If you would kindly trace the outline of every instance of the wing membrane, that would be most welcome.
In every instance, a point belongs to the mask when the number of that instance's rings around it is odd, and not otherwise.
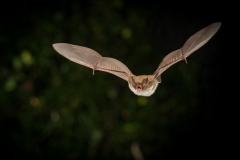
[[[59,53],[70,60],[77,63],[93,69],[93,73],[95,69],[96,70],[104,71],[110,73],[111,73],[127,81],[129,76],[133,76],[133,75],[129,69],[121,62],[115,59],[106,57],[102,57],[100,54],[93,50],[89,48],[70,44],[63,43],[59,43],[57,44],[53,44],[54,49]]]
[[[159,65],[157,70],[154,73],[155,77],[159,82],[159,83],[161,82],[161,78],[158,78],[165,70],[174,64],[184,59],[186,60],[187,57],[195,51],[201,47],[208,42],[213,35],[217,32],[221,25],[221,23],[214,23],[199,31],[189,38],[185,43],[182,48],[177,50],[170,53],[165,57],[164,58]]]

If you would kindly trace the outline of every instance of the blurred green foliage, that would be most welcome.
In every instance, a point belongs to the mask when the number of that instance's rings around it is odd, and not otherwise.
[[[140,8],[129,6],[123,0],[103,1],[96,1],[92,0],[85,4],[78,3],[73,1],[59,5],[53,10],[43,9],[29,14],[23,14],[16,22],[21,21],[20,27],[11,34],[11,28],[4,28],[5,32],[0,37],[1,45],[4,46],[3,51],[5,56],[1,58],[0,79],[1,84],[0,99],[0,116],[1,124],[6,126],[1,134],[10,138],[6,148],[10,150],[15,149],[19,151],[18,155],[27,157],[52,158],[60,157],[64,159],[133,159],[130,148],[131,144],[137,142],[140,146],[144,156],[159,155],[166,156],[173,144],[173,134],[185,134],[193,123],[198,111],[199,101],[198,95],[200,90],[198,82],[199,66],[196,62],[190,61],[188,65],[183,62],[178,63],[163,74],[162,81],[155,94],[150,97],[138,97],[129,90],[127,82],[111,74],[96,71],[94,77],[90,69],[71,62],[57,53],[52,47],[52,43],[69,43],[88,47],[95,50],[104,56],[116,58],[126,64],[134,74],[152,74],[162,59],[167,53],[153,55],[154,51],[144,35],[146,19],[151,12],[151,8]]]

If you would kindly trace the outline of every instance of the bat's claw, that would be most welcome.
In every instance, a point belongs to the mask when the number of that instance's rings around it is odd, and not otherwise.
[[[94,70],[93,68],[93,76],[94,74],[95,68]]]
[[[184,59],[187,65],[187,61],[185,57],[184,58]]]
[[[183,53],[182,51],[182,47],[180,50],[183,58],[185,61],[187,65],[187,61],[186,58]]]

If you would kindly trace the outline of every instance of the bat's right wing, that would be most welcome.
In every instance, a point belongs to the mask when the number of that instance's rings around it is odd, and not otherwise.
[[[93,69],[93,73],[94,75],[94,70],[98,70],[108,72],[113,74],[127,81],[128,81],[128,77],[133,76],[134,76],[128,68],[121,62],[115,59],[106,57],[102,57],[100,54],[93,50],[89,48],[70,44],[62,43],[56,43],[58,44],[53,44],[54,49],[63,56],[67,58],[72,61],[90,68]]]
[[[183,47],[179,49],[168,54],[162,61],[159,65],[157,70],[154,73],[155,77],[158,81],[159,83],[161,82],[161,78],[160,75],[168,68],[174,64],[184,59],[187,63],[186,59],[189,55],[201,47],[206,43],[207,43],[210,38],[217,32],[221,25],[221,24],[219,21],[218,23],[214,23],[203,29],[199,31],[189,38],[185,43]]]

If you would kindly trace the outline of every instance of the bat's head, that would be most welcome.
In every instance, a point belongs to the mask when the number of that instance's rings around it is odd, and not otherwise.
[[[146,89],[147,88],[151,86],[153,82],[151,82],[148,80],[148,76],[147,78],[144,78],[139,81],[139,78],[137,77],[133,78],[132,76],[131,78],[131,84],[134,89],[135,87],[135,90],[139,92]]]
[[[147,75],[149,76],[144,75],[142,76],[135,76],[129,77],[129,81],[128,79],[130,89],[136,94],[138,95],[149,96],[153,93],[154,93],[155,89],[157,88],[158,82],[155,80],[153,75]]]

